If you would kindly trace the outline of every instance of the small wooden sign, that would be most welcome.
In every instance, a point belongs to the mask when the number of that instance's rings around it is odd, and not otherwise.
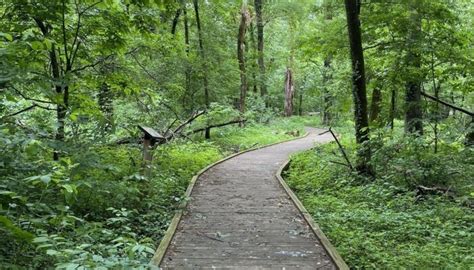
[[[150,176],[151,174],[150,168],[152,161],[152,156],[151,149],[157,141],[165,140],[165,137],[163,136],[155,130],[153,128],[140,125],[137,125],[139,129],[144,132],[143,147],[143,153],[144,165],[145,175]]]

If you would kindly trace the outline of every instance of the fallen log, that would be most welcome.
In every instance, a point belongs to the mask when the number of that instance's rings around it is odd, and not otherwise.
[[[244,123],[248,120],[244,119],[238,119],[227,122],[218,124],[216,124],[207,126],[203,128],[200,128],[193,130],[187,134],[192,134],[201,132],[207,130],[205,129],[209,129],[221,127],[233,124],[242,123]]]

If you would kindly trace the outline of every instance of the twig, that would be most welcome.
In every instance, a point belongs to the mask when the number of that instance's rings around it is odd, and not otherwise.
[[[337,137],[332,130],[332,127],[331,127],[326,131],[325,132],[318,134],[321,135],[328,133],[328,132],[331,133],[331,134],[335,140],[340,150],[343,155],[343,156],[347,163],[347,165],[350,169],[352,172],[354,169],[343,147],[339,141]]]

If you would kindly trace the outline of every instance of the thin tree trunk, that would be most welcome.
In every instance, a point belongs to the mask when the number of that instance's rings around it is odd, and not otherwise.
[[[103,82],[100,86],[98,98],[98,101],[99,107],[103,115],[104,115],[105,121],[103,128],[104,131],[109,132],[113,130],[114,124],[113,118],[114,114],[113,109],[113,95],[110,89],[110,85],[105,82]]]
[[[467,133],[465,139],[465,143],[467,146],[474,147],[474,117],[471,117],[471,121],[468,124],[467,129]]]
[[[405,133],[412,134],[419,136],[423,134],[423,125],[422,120],[423,116],[421,102],[421,84],[420,75],[416,73],[420,70],[421,64],[421,59],[420,54],[416,52],[421,33],[421,19],[412,4],[411,9],[410,19],[412,23],[408,39],[408,43],[407,64],[410,71],[409,77],[406,86],[405,122]]]
[[[299,107],[298,114],[300,116],[302,116],[303,112],[302,106],[303,100],[303,94],[300,89],[299,93],[300,91],[299,96],[299,104],[298,109]]]
[[[356,141],[359,146],[357,154],[358,159],[357,162],[356,169],[360,174],[372,176],[373,175],[373,171],[369,163],[371,158],[370,148],[366,145],[361,145],[369,142],[369,127],[367,111],[367,105],[366,88],[365,75],[364,58],[362,44],[360,22],[359,16],[360,6],[359,7],[360,2],[356,0],[345,0],[345,5],[347,20],[351,57],[352,67],[352,88],[354,104],[355,132]]]
[[[394,88],[392,88],[391,95],[391,99],[390,114],[389,119],[390,123],[390,127],[393,132],[394,126],[395,113],[396,107],[396,92]]]
[[[327,126],[331,126],[332,116],[331,110],[333,98],[330,92],[328,86],[332,78],[331,69],[332,54],[329,54],[324,58],[323,75],[323,125]],[[326,21],[331,21],[333,18],[333,11],[332,2],[326,0],[323,2],[325,7],[324,12],[324,17]]]
[[[370,112],[370,116],[369,120],[371,124],[373,124],[377,125],[377,123],[381,109],[382,95],[381,89],[379,87],[375,87],[373,91],[372,96]]]
[[[245,101],[247,93],[248,87],[246,75],[245,56],[245,38],[247,25],[249,17],[248,11],[246,7],[242,5],[241,12],[241,17],[238,34],[237,39],[237,57],[239,66],[240,74],[240,79],[241,83],[240,88],[240,97],[239,110],[242,117],[245,111]]]
[[[186,5],[184,1],[182,1],[183,22],[184,26],[184,33],[185,49],[187,60],[185,70],[185,93],[183,96],[183,107],[187,108],[186,104],[186,100],[189,100],[190,104],[189,112],[194,110],[194,97],[193,99],[194,92],[192,92],[191,85],[191,69],[189,61],[190,44],[189,39],[189,26],[188,22],[187,9]]]
[[[198,0],[193,0],[193,3],[196,17],[196,21],[198,33],[199,51],[201,56],[203,68],[203,74],[204,96],[204,101],[206,109],[209,109],[210,105],[209,93],[208,78],[208,69],[206,59],[206,57],[203,44],[202,31],[200,19],[199,14],[199,5]],[[205,132],[205,137],[206,139],[210,139],[210,129],[206,129]]]
[[[284,110],[284,114],[287,118],[288,117],[292,116],[293,112],[293,105],[294,87],[293,76],[292,72],[290,68],[287,68],[285,75],[285,97]]]
[[[263,13],[262,8],[263,10],[263,5],[262,0],[254,0],[254,4],[255,8],[257,25],[257,39],[258,59],[258,63],[260,75],[259,77],[260,89],[261,96],[264,97],[267,95],[266,78],[266,73],[264,61],[264,29],[263,16],[262,18]]]
[[[181,9],[180,7],[179,9],[177,9],[175,16],[172,22],[171,34],[172,32],[173,36],[176,32],[176,29],[178,24],[180,15],[182,10]]]
[[[331,78],[330,70],[331,66],[331,56],[329,56],[324,60],[323,77],[323,125],[328,126],[330,126],[332,118],[332,115],[330,110],[332,105],[332,97],[330,92],[328,88],[328,85]]]
[[[258,53],[257,44],[255,39],[254,26],[253,22],[250,22],[250,33],[252,52],[251,62],[252,64],[252,84],[253,92],[258,94],[257,77],[257,62],[255,58],[256,57]]]
[[[62,101],[57,104],[56,109],[57,127],[56,131],[55,138],[57,144],[53,152],[53,160],[57,161],[60,157],[60,151],[59,149],[63,143],[65,138],[65,120],[67,112],[69,100],[69,91],[68,86],[64,86],[62,85],[60,64],[57,57],[56,48],[55,44],[53,44],[49,52],[52,80],[53,78],[53,87],[58,95],[62,96]],[[44,22],[39,19],[35,18],[34,20],[42,32],[43,36],[47,37],[49,35],[49,31]],[[68,59],[67,64],[66,72],[69,72],[71,68]]]

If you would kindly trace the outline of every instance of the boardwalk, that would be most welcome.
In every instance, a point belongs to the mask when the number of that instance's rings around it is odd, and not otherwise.
[[[309,129],[310,134],[304,138],[267,147],[239,155],[225,161],[209,169],[198,178],[191,194],[191,198],[163,258],[153,261],[165,269],[337,269],[338,267],[282,186],[275,175],[278,170],[287,160],[292,153],[310,148],[317,142],[322,143],[332,140],[329,134],[317,135],[323,130]]]

